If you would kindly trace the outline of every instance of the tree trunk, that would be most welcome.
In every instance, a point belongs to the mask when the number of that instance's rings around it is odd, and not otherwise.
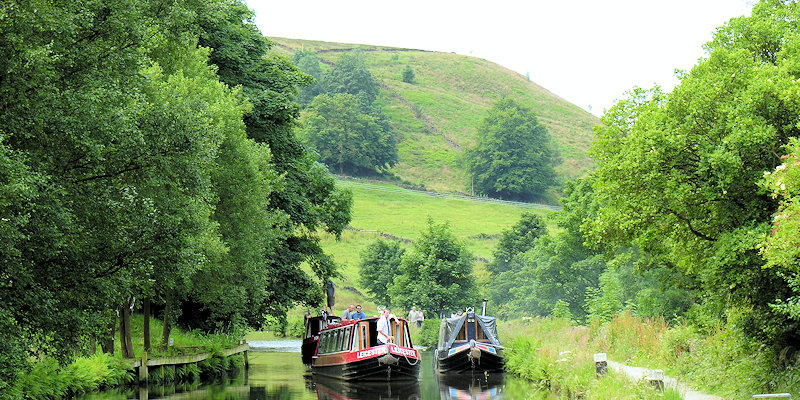
[[[163,326],[162,335],[161,350],[165,351],[167,350],[170,333],[171,330],[173,309],[173,298],[172,294],[168,292],[166,296],[166,303],[163,318]]]
[[[130,309],[133,298],[129,297],[121,306],[120,321],[120,337],[121,353],[124,358],[134,358],[131,334],[130,317],[131,310]]]
[[[112,354],[113,356],[115,350],[114,349],[115,330],[116,324],[116,316],[113,316],[106,327],[106,334],[101,343],[101,348],[104,353]]]
[[[150,298],[148,297],[144,299],[143,308],[143,312],[144,316],[143,321],[143,331],[144,351],[150,352],[151,348],[150,318]]]

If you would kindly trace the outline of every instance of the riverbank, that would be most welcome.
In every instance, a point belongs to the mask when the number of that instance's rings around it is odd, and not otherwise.
[[[54,359],[42,355],[35,363],[31,370],[20,374],[13,387],[5,388],[0,393],[0,399],[45,398],[56,399],[115,387],[138,384],[139,377],[134,366],[137,360],[141,361],[144,350],[143,319],[142,315],[133,315],[131,329],[135,359],[126,359],[121,357],[118,347],[113,354],[103,353],[98,346],[92,355],[90,349],[83,349],[82,354],[75,357],[71,362],[61,363]],[[153,343],[147,358],[182,357],[205,354],[200,361],[162,368],[152,368],[148,377],[149,383],[188,383],[216,378],[244,368],[246,358],[240,353],[229,356],[225,356],[226,350],[240,346],[239,338],[232,335],[201,334],[197,332],[184,332],[174,327],[171,333],[172,344],[164,350],[159,350],[161,343],[157,341]],[[160,320],[150,319],[152,332],[160,332],[162,328]],[[115,337],[115,343],[119,344],[119,338]]]
[[[649,321],[621,313],[605,324],[596,323],[580,327],[567,320],[550,318],[520,320],[502,323],[499,327],[503,343],[512,348],[507,354],[507,369],[567,398],[599,399],[604,398],[681,398],[682,386],[668,385],[665,393],[656,392],[644,382],[637,383],[622,372],[612,369],[602,377],[596,377],[593,357],[594,353],[606,353],[609,360],[650,369],[660,369],[673,378],[696,391],[719,398],[749,398],[755,394],[784,392],[798,394],[800,387],[800,373],[797,362],[783,367],[765,352],[755,348],[733,325],[720,327],[705,335],[688,326],[669,327],[663,320]]]

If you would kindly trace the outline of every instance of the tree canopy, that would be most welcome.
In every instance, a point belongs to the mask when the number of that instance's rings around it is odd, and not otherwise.
[[[504,99],[497,102],[489,111],[478,127],[477,144],[465,156],[475,193],[506,199],[525,201],[544,198],[547,190],[556,185],[556,177],[554,168],[560,161],[559,151],[545,127],[540,124],[531,110],[510,99]]]
[[[798,22],[800,11],[797,2],[761,1],[754,7],[750,16],[735,18],[718,30],[713,41],[707,44],[708,55],[691,70],[682,74],[680,84],[668,95],[658,89],[646,90],[636,89],[603,116],[604,126],[596,130],[596,142],[592,152],[597,162],[595,194],[600,205],[596,218],[584,224],[591,243],[604,243],[608,246],[636,246],[646,254],[649,265],[660,264],[677,268],[696,278],[711,309],[724,310],[733,306],[750,309],[741,324],[752,334],[779,346],[797,342],[800,319],[777,312],[773,305],[784,301],[793,294],[785,265],[766,268],[760,249],[780,205],[761,185],[765,172],[775,170],[784,151],[782,147],[800,132],[797,122],[800,113],[798,56],[800,49]]]
[[[473,257],[462,243],[457,240],[450,231],[449,224],[436,225],[433,220],[429,218],[427,229],[422,232],[420,238],[414,242],[411,252],[404,256],[399,269],[400,273],[395,279],[390,291],[391,302],[404,309],[410,309],[413,305],[424,309],[438,312],[453,311],[459,308],[474,307],[478,300],[477,290],[472,273],[473,269]]]
[[[62,360],[90,350],[90,343],[112,339],[117,310],[125,311],[141,299],[152,299],[167,320],[180,316],[185,324],[213,331],[233,331],[248,326],[259,328],[266,315],[285,316],[286,307],[296,301],[313,303],[321,297],[316,279],[334,274],[334,265],[318,246],[317,228],[339,235],[349,221],[351,195],[336,188],[334,181],[291,133],[300,108],[292,102],[298,87],[311,81],[286,59],[266,55],[269,45],[252,22],[252,13],[240,0],[173,3],[121,0],[88,2],[11,1],[4,8],[7,18],[0,18],[0,234],[0,391],[7,387],[30,359],[52,355]],[[315,276],[309,276],[299,265],[307,260]]]
[[[363,112],[356,98],[352,94],[338,93],[333,95],[323,94],[315,97],[303,115],[302,124],[302,133],[311,146],[318,151],[320,161],[331,167],[335,172],[362,175],[388,169],[396,163],[398,158],[396,138],[386,120]]]
[[[388,306],[392,305],[392,300],[389,294],[389,291],[394,282],[395,277],[400,274],[399,266],[405,252],[398,242],[388,242],[381,239],[378,239],[367,247],[361,255],[359,282],[367,291],[372,299],[378,304]]]

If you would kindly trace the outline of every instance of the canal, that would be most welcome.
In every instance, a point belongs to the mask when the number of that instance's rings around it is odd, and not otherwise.
[[[300,339],[272,341],[252,341],[249,355],[250,369],[232,377],[212,383],[181,385],[155,386],[120,389],[81,396],[80,400],[166,399],[292,400],[317,399],[321,400],[366,399],[482,400],[495,399],[548,399],[548,393],[538,392],[534,386],[527,381],[508,375],[476,376],[449,376],[441,377],[433,373],[432,352],[424,352],[419,381],[394,384],[351,384],[333,379],[320,379],[307,370],[300,360]]]

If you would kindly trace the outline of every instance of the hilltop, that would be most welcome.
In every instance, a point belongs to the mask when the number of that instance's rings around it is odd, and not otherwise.
[[[477,128],[489,108],[498,100],[507,96],[532,109],[560,146],[563,162],[555,169],[562,180],[572,179],[582,175],[593,166],[587,154],[592,138],[592,127],[600,123],[598,118],[552,93],[520,74],[484,59],[448,53],[399,48],[269,37],[275,44],[271,52],[289,57],[298,50],[314,51],[322,63],[329,66],[334,64],[341,53],[356,50],[362,51],[368,67],[382,88],[378,101],[389,118],[398,137],[399,163],[390,171],[400,179],[410,184],[441,192],[470,192],[466,171],[459,159],[464,150],[475,145]],[[402,82],[402,70],[408,66],[415,72],[414,84]]]

